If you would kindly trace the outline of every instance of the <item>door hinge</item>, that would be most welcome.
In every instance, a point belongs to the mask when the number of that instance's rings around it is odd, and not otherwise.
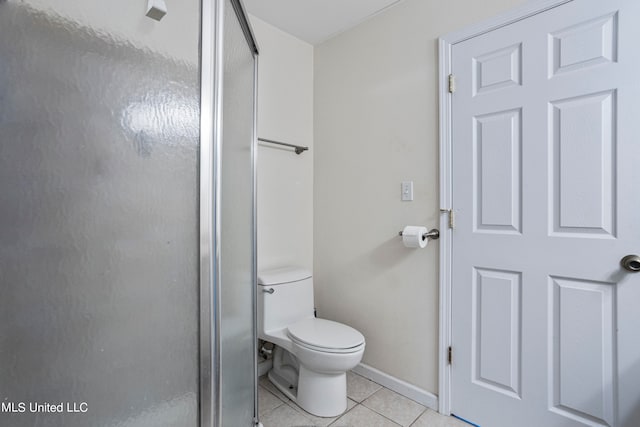
[[[454,93],[456,89],[456,83],[455,76],[452,74],[451,73],[448,77],[448,81],[449,87],[448,86],[449,93]]]
[[[449,220],[448,225],[450,229],[453,229],[455,224],[454,223],[454,213],[453,209],[440,209],[440,212],[444,213],[448,213],[449,217]]]
[[[448,348],[448,364],[452,364],[452,348],[450,345]]]

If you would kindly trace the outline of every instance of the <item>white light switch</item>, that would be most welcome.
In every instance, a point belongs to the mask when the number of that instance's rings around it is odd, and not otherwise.
[[[401,200],[404,201],[413,201],[414,196],[413,195],[413,182],[411,181],[405,181],[401,183]]]

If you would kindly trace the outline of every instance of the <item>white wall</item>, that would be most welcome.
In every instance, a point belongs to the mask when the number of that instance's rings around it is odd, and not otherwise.
[[[313,161],[314,155],[313,132],[313,46],[291,36],[255,17],[250,18],[260,50],[258,80],[258,137],[300,145],[309,146],[310,150],[298,155],[291,150],[268,144],[260,144],[258,152],[258,258],[259,270],[284,265],[294,265],[313,269]]]
[[[319,315],[349,324],[362,331],[368,342],[363,362],[431,393],[437,394],[438,272],[438,244],[433,242],[424,250],[412,250],[403,247],[397,234],[407,223],[438,227],[437,37],[520,4],[525,0],[494,0],[481,2],[473,0],[408,0],[315,48],[315,121],[314,253],[316,297]],[[415,182],[415,201],[400,202],[400,183],[403,179]]]

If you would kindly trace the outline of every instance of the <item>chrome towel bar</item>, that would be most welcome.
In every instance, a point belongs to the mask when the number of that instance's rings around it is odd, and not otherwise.
[[[300,154],[305,151],[309,150],[309,147],[290,144],[273,140],[261,138],[258,138],[258,141],[268,143],[284,146],[294,148],[295,153],[299,155]]]

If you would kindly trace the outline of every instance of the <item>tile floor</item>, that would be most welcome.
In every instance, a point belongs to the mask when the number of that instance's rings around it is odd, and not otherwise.
[[[454,418],[444,416],[357,374],[348,371],[347,376],[347,388],[348,404],[347,411],[339,417],[328,418],[317,417],[306,412],[300,408],[272,385],[266,376],[260,377],[259,388],[259,415],[264,427],[396,427],[470,427]]]

